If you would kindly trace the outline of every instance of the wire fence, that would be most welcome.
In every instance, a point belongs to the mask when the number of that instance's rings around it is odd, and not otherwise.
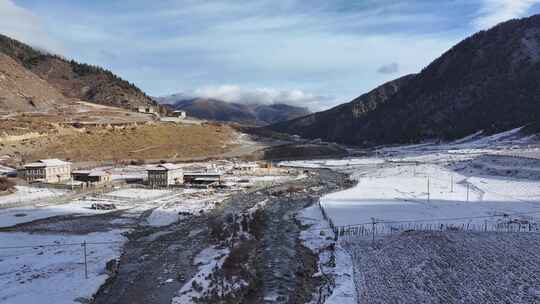
[[[537,223],[525,221],[513,220],[506,222],[490,222],[486,221],[483,223],[461,223],[457,222],[453,223],[434,222],[430,223],[415,222],[401,223],[396,223],[374,222],[370,224],[365,224],[352,227],[338,227],[336,232],[337,234],[337,239],[365,238],[371,238],[396,234],[412,231],[427,231],[450,232],[496,232],[500,233],[504,232],[525,233],[536,233],[540,232],[540,227]]]
[[[333,231],[335,241],[346,239],[363,238],[372,238],[397,234],[412,231],[464,232],[486,232],[507,233],[511,232],[516,233],[540,233],[540,224],[532,219],[531,215],[540,215],[540,211],[479,216],[447,218],[422,219],[418,220],[388,221],[378,220],[374,218],[369,222],[337,226],[332,220],[323,204],[319,201],[318,205],[321,211],[323,217],[329,224],[329,228],[318,228],[321,230],[329,230]]]

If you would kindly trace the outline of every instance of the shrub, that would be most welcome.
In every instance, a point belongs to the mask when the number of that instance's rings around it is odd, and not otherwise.
[[[0,177],[0,192],[6,191],[14,189],[15,183],[12,181],[4,177]]]

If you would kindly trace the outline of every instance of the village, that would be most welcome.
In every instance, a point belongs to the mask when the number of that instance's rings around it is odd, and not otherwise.
[[[15,183],[14,189],[5,191],[0,197],[0,208],[20,207],[43,204],[42,199],[53,197],[49,200],[52,205],[56,199],[61,202],[56,194],[61,193],[68,195],[91,195],[97,193],[113,193],[127,189],[153,191],[151,190],[177,192],[192,189],[205,190],[210,193],[217,190],[226,191],[239,191],[259,186],[263,186],[284,179],[290,175],[292,171],[273,167],[271,162],[256,162],[237,160],[220,160],[204,162],[180,163],[170,163],[119,165],[90,168],[76,168],[72,162],[59,159],[44,159],[22,165],[20,168],[0,167],[0,174]],[[111,206],[95,205],[91,208],[98,208],[102,207],[115,208]]]
[[[1,295],[16,303],[29,303],[35,300],[34,295],[45,296],[60,303],[76,298],[86,301],[93,299],[98,303],[107,303],[121,294],[122,288],[138,289],[139,284],[156,286],[145,298],[157,293],[164,297],[173,297],[184,286],[192,287],[190,279],[201,267],[190,258],[182,259],[183,255],[193,256],[220,248],[217,252],[238,247],[244,240],[254,238],[246,231],[235,237],[234,229],[255,229],[256,221],[255,213],[263,209],[268,219],[280,219],[267,228],[290,226],[281,233],[288,236],[288,228],[297,230],[295,222],[283,215],[303,207],[311,189],[322,192],[321,180],[303,169],[282,168],[271,162],[242,160],[238,159],[177,163],[134,164],[81,168],[75,163],[59,159],[44,159],[24,164],[19,169],[1,165],[0,173],[15,183],[14,190],[4,192],[0,197],[0,243],[4,246],[22,248],[9,251],[0,256],[0,264],[9,272],[17,275],[0,275],[0,281],[6,288]],[[295,247],[295,239],[282,243],[279,238],[271,242],[281,250],[289,250]],[[132,262],[138,265],[137,275],[145,273],[145,281],[134,281],[134,274],[130,272]],[[62,282],[62,286],[53,290],[44,287],[43,283],[50,280]],[[200,297],[204,294],[190,288],[185,291],[186,295]],[[22,286],[33,292],[12,294]],[[203,263],[212,265],[217,261],[210,255]],[[70,246],[69,244],[84,244],[84,248]],[[107,284],[109,278],[115,278],[114,285]],[[269,198],[277,203],[265,206]],[[284,216],[271,216],[271,212],[278,212]],[[24,244],[34,244],[32,248],[24,248]],[[294,193],[303,193],[294,200]],[[232,233],[232,237],[217,237]],[[249,262],[262,263],[266,259]]]

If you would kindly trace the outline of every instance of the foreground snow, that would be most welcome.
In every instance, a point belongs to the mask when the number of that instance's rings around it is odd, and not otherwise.
[[[67,192],[64,190],[44,188],[40,188],[24,186],[16,186],[16,192],[12,193],[12,194],[0,196],[0,207],[7,205],[11,205],[36,201],[43,200],[47,198],[57,197],[65,194]]]
[[[99,214],[111,212],[111,210],[97,210],[91,209],[91,205],[95,202],[106,203],[118,203],[110,201],[81,199],[82,200],[76,200],[67,204],[39,207],[16,208],[0,209],[0,227],[8,227],[37,220],[58,216],[67,215],[73,215],[82,216]],[[125,209],[129,206],[117,204],[117,209]]]
[[[197,274],[182,287],[178,296],[172,299],[172,304],[182,304],[197,303],[196,299],[207,296],[210,289],[211,279],[211,275],[217,269],[221,268],[229,253],[229,248],[223,248],[209,247],[198,254],[195,258],[193,264],[198,265],[199,269]]]
[[[17,233],[0,233],[0,243],[2,247],[23,246],[38,244],[79,244],[67,246],[36,247],[15,249],[0,249],[0,302],[14,304],[43,303],[67,304],[77,302],[76,299],[89,299],[107,279],[108,275],[105,270],[105,266],[108,261],[118,258],[124,238],[119,230],[102,233],[92,233],[84,236],[64,235],[48,235]],[[85,279],[83,257],[83,252],[80,243],[84,241],[91,242],[119,242],[111,244],[88,245],[87,249],[88,273],[88,279]]]
[[[303,210],[297,217],[308,229],[301,232],[301,238],[304,245],[319,256],[319,261],[318,263],[319,271],[316,275],[331,278],[334,282],[333,286],[327,286],[332,291],[325,290],[323,297],[327,300],[323,303],[332,304],[356,304],[357,295],[353,280],[353,272],[352,261],[349,255],[340,245],[335,243],[332,230],[328,229],[328,225],[324,220],[320,209],[316,204]],[[334,250],[330,250],[331,246],[336,246]]]
[[[443,224],[458,225],[479,225],[495,227],[498,223],[519,220],[537,228],[540,221],[540,160],[517,158],[524,151],[540,151],[534,146],[529,146],[531,138],[520,136],[517,129],[488,137],[475,134],[462,140],[443,145],[425,144],[380,149],[375,157],[351,159],[283,162],[283,166],[315,168],[328,168],[349,174],[358,184],[350,189],[327,195],[321,198],[321,204],[335,225],[344,226],[363,224],[371,228],[370,223],[419,223],[423,225]],[[389,256],[384,260],[378,259],[379,251],[370,247],[365,237],[354,236],[342,238],[335,247],[336,268],[325,270],[334,274],[337,284],[325,303],[357,303],[358,299],[350,299],[350,295],[356,295],[353,285],[356,281],[360,302],[373,303],[399,302],[407,296],[402,292],[409,289],[398,284],[411,282],[400,277],[417,277],[418,270],[421,274],[431,273],[434,278],[424,278],[418,285],[418,294],[411,294],[408,303],[437,301],[442,302],[451,301],[455,295],[430,294],[424,285],[435,284],[440,274],[432,264],[452,262],[451,257],[434,257],[430,265],[425,265],[420,261],[416,264],[403,261],[408,256],[414,256],[425,248],[412,250],[401,257],[392,256],[392,249],[381,253]],[[326,251],[322,249],[331,241],[324,235],[308,231],[302,235],[309,248],[319,253],[320,261],[323,265],[328,259]],[[524,282],[530,297],[521,293],[515,299],[529,303],[526,299],[537,299],[539,286],[533,286],[522,276],[517,281]],[[318,227],[320,218],[312,206],[302,214],[303,222]],[[503,242],[489,240],[486,249],[496,259],[496,248],[508,246]],[[474,238],[469,241],[472,249],[478,241],[478,252],[482,252],[484,238]],[[477,274],[465,274],[471,278],[481,274],[482,266],[469,260],[472,269],[478,266]],[[527,259],[519,255],[519,250],[511,254],[518,262],[529,263]],[[490,296],[470,297],[479,301],[495,299]],[[382,279],[381,273],[399,275]],[[500,271],[502,265],[494,265],[493,272]],[[356,269],[354,275],[350,270],[353,261]],[[435,285],[441,288],[454,288],[450,285]],[[386,242],[385,236],[378,236],[381,242]],[[373,278],[382,285],[369,282]],[[349,254],[343,254],[344,244]],[[518,278],[520,271],[511,273]],[[463,283],[471,280],[464,276]],[[530,238],[535,238],[537,234],[531,234]],[[378,270],[380,274],[370,276]],[[487,292],[498,292],[487,288]],[[429,258],[422,255],[423,261]]]
[[[540,282],[537,278],[537,274],[540,270],[540,257],[537,253],[540,248],[540,235],[536,234],[421,232],[411,232],[379,240],[374,247],[369,241],[346,244],[347,249],[353,253],[359,299],[359,303],[540,303]]]
[[[196,215],[213,209],[217,204],[230,197],[231,193],[223,192],[210,192],[206,190],[193,190],[187,189],[176,195],[157,200],[156,203],[160,206],[151,212],[151,214],[146,221],[148,225],[157,227],[170,225],[176,222],[186,215]]]
[[[155,190],[151,189],[133,188],[124,189],[115,191],[110,193],[106,196],[117,198],[140,199],[149,199],[158,198],[167,195],[172,192],[168,190]]]

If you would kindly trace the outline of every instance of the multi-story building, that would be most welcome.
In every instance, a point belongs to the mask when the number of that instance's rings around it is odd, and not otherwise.
[[[20,170],[21,176],[24,179],[29,182],[39,181],[47,183],[57,183],[69,180],[71,179],[71,164],[72,163],[57,159],[46,159],[44,160],[40,160],[36,162],[24,165],[22,170]]]
[[[183,171],[181,167],[177,165],[169,163],[167,163],[147,168],[148,176],[148,184],[153,187],[167,187],[173,185],[179,185],[183,184]]]
[[[110,183],[112,182],[112,176],[109,172],[97,170],[80,170],[76,171],[73,171],[72,175],[74,180],[84,183],[88,186],[98,186]]]

